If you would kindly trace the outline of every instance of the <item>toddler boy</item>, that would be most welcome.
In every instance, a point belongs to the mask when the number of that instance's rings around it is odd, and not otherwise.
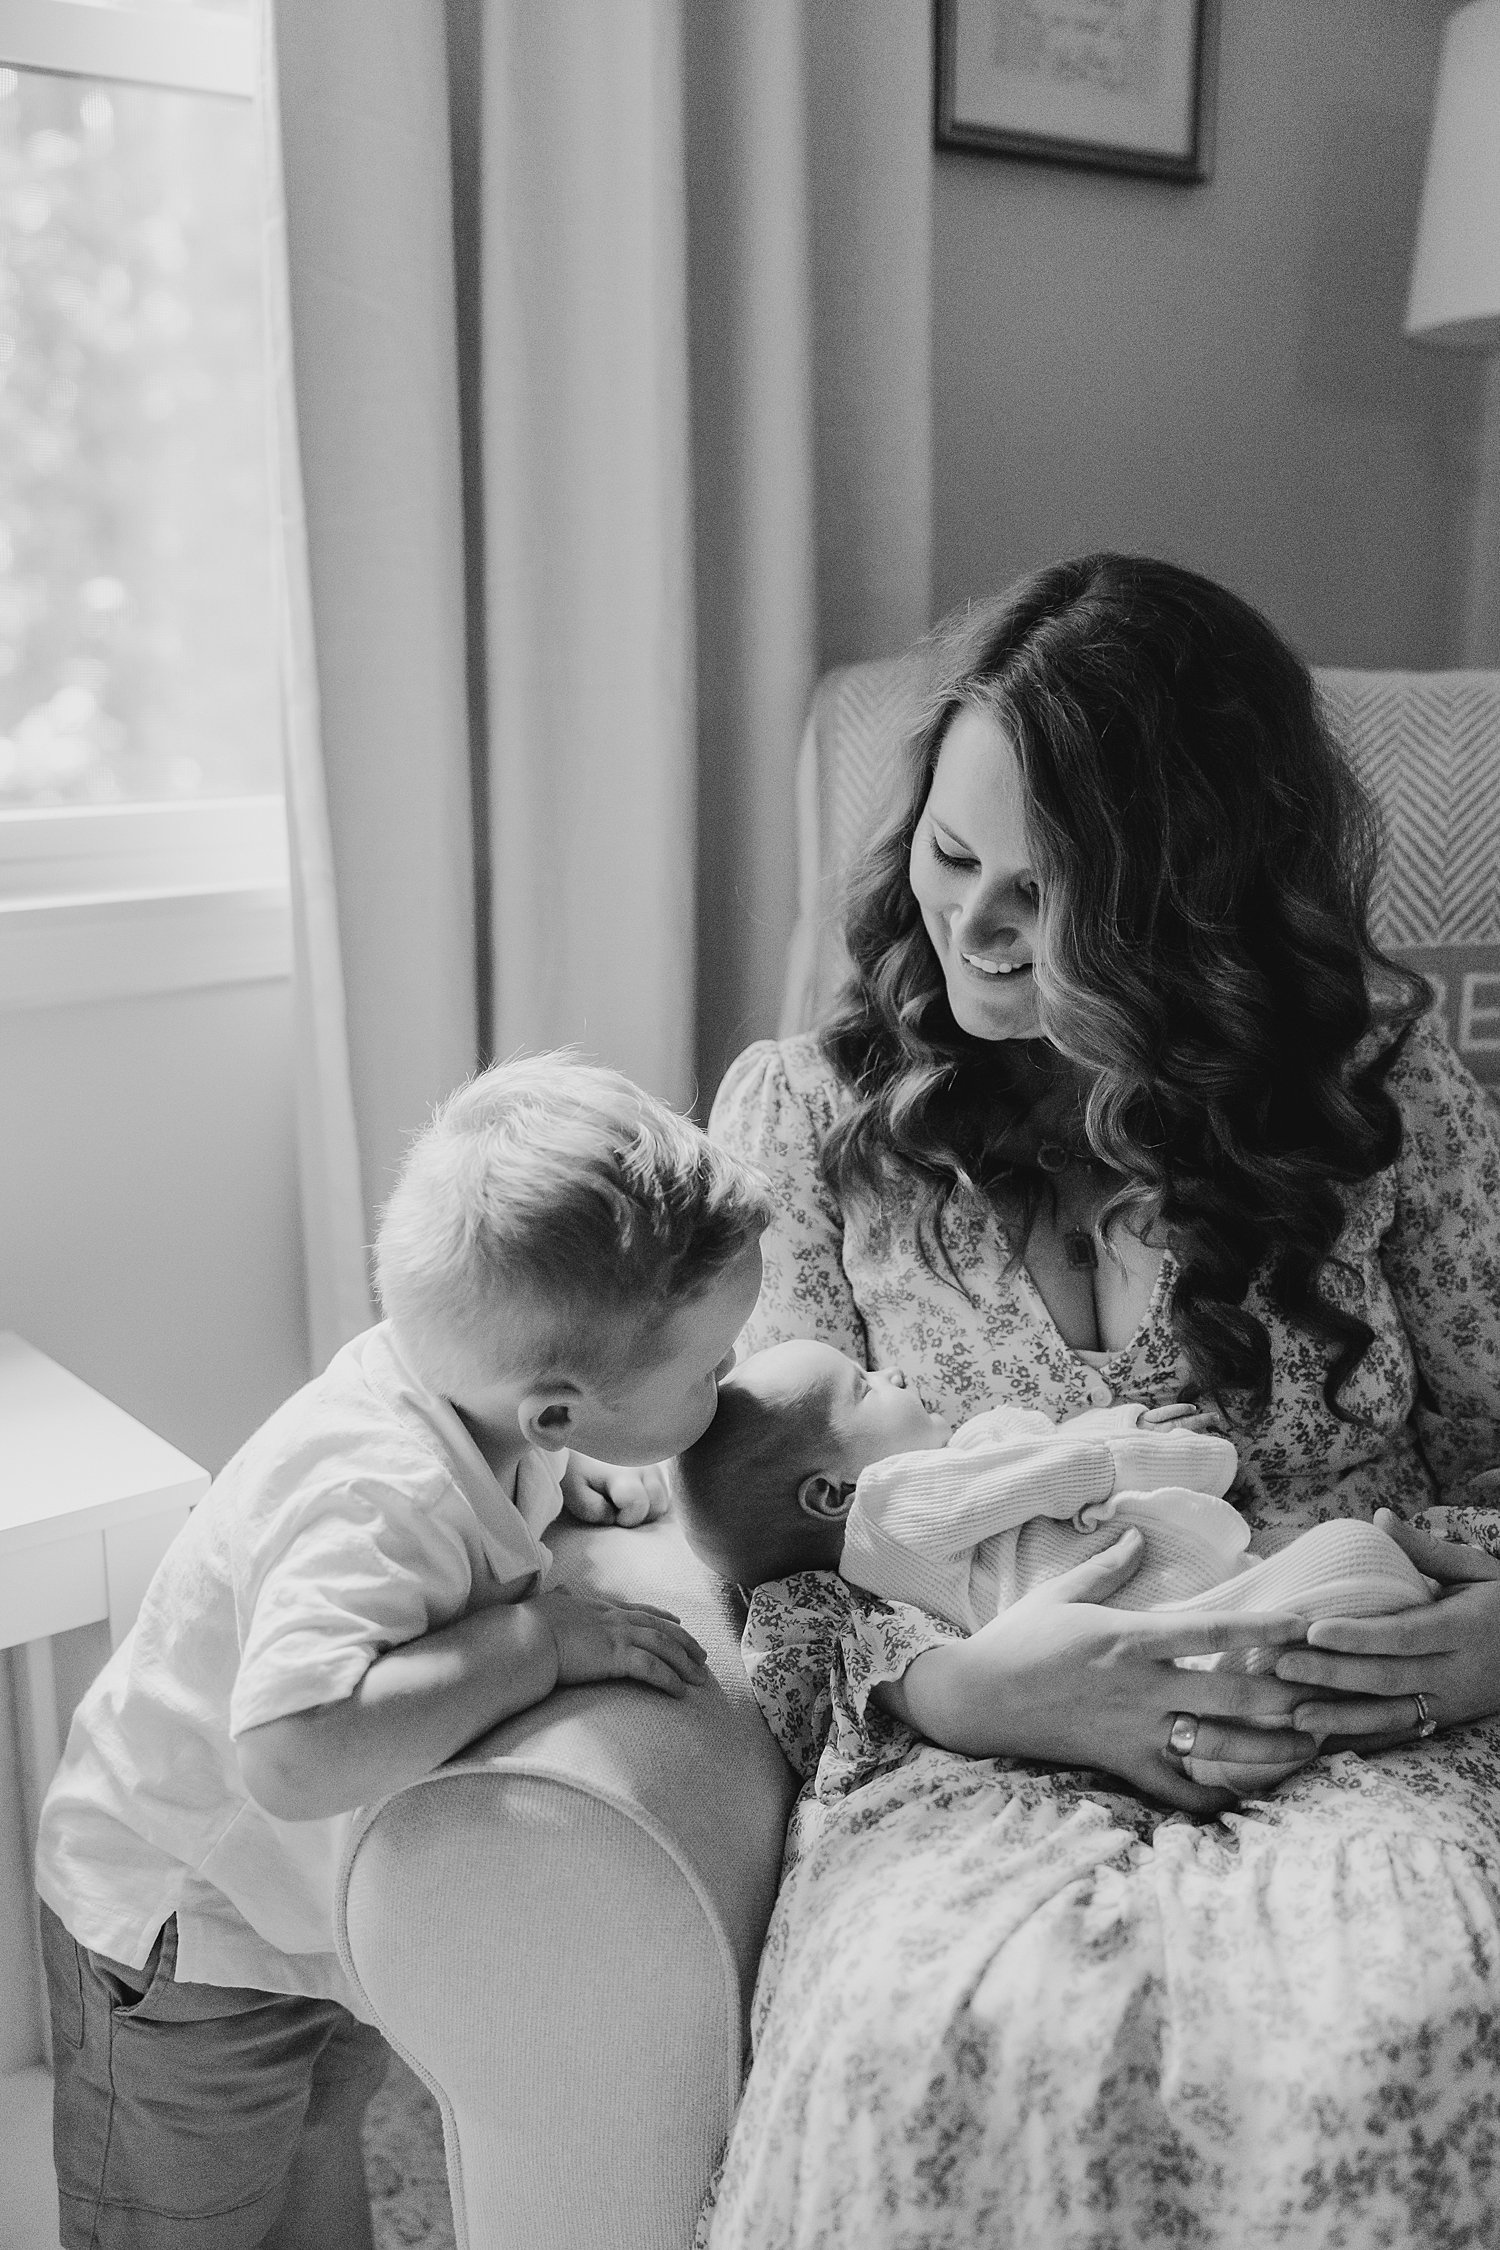
[[[357,2127],[385,2055],[334,1952],[333,1891],[352,1810],[416,1779],[558,1685],[621,1676],[678,1696],[702,1673],[703,1651],[667,1612],[586,1600],[551,1586],[543,1532],[561,1509],[638,1521],[657,1501],[636,1471],[697,1440],[758,1292],[766,1201],[745,1171],[689,1123],[614,1073],[545,1054],[489,1070],[456,1092],[412,1145],[379,1233],[376,1268],[385,1319],[348,1345],[231,1460],[161,1563],[134,1628],[81,1703],[43,1810],[37,1863],[56,2057],[55,2133],[64,2246],[138,2250],[368,2245],[370,2237]]]
[[[1317,1525],[1271,1557],[1251,1559],[1249,1525],[1225,1499],[1239,1465],[1233,1446],[1193,1407],[1124,1404],[1076,1415],[1058,1426],[1036,1410],[1001,1408],[973,1417],[950,1436],[897,1369],[868,1373],[828,1344],[797,1339],[754,1354],[724,1382],[714,1423],[674,1466],[679,1514],[693,1549],[722,1575],[746,1587],[801,1570],[831,1570],[886,1600],[911,1603],[968,1633],[1131,1528],[1143,1535],[1142,1562],[1107,1605],[1135,1609],[1190,1604],[1228,1614],[1278,1611],[1305,1617],[1384,1614],[1431,1600],[1430,1586],[1396,1542],[1367,1522],[1346,1519]],[[1261,1651],[1228,1659],[1238,1667],[1262,1669]]]

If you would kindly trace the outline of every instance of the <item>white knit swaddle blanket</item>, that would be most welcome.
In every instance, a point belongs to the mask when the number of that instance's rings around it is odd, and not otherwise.
[[[1224,1501],[1170,1487],[1151,1493],[1125,1493],[1080,1514],[1094,1524],[1037,1519],[1016,1532],[1013,1567],[1005,1570],[1003,1556],[993,1557],[997,1612],[1111,1540],[1130,1524],[1140,1528],[1146,1541],[1145,1559],[1131,1581],[1101,1605],[1125,1609],[1190,1609],[1229,1616],[1288,1613],[1308,1620],[1392,1614],[1433,1600],[1433,1587],[1394,1539],[1363,1519],[1337,1519],[1312,1527],[1273,1555],[1257,1559],[1248,1553],[1250,1532],[1242,1517]],[[1253,1649],[1186,1661],[1196,1668],[1260,1672],[1274,1667],[1275,1651]]]
[[[1286,1612],[1308,1620],[1389,1615],[1434,1601],[1437,1590],[1394,1539],[1364,1519],[1348,1518],[1318,1523],[1272,1555],[1258,1559],[1245,1556],[1243,1567],[1230,1577],[1190,1598],[1162,1605],[1233,1615]],[[1262,1672],[1274,1668],[1275,1650],[1251,1650],[1182,1661],[1198,1668]]]
[[[892,1457],[863,1472],[848,1522],[841,1571],[848,1580],[888,1600],[913,1603],[970,1632],[1135,1527],[1144,1535],[1144,1554],[1135,1575],[1103,1605],[1132,1610],[1193,1607],[1225,1615],[1288,1613],[1308,1619],[1389,1614],[1431,1601],[1435,1590],[1394,1540],[1363,1519],[1339,1519],[1316,1525],[1268,1557],[1253,1557],[1245,1518],[1224,1498],[1237,1466],[1233,1447],[1219,1437],[1136,1428],[1137,1408],[1108,1410],[1058,1427],[1030,1411],[1002,1411],[975,1418],[945,1450]],[[1168,1467],[1185,1481],[1139,1489],[1111,1489],[1126,1464],[1138,1470]],[[1274,1652],[1252,1651],[1195,1660],[1199,1665],[1263,1671],[1274,1662]]]
[[[988,1541],[982,1556],[976,1554],[975,1593],[984,1587],[986,1614],[995,1614],[1089,1556],[1112,1545],[1128,1527],[1141,1530],[1145,1543],[1143,1559],[1134,1577],[1106,1606],[1149,1609],[1193,1599],[1239,1572],[1246,1562],[1251,1533],[1243,1516],[1223,1498],[1175,1485],[1148,1491],[1122,1491],[1084,1507],[1066,1521],[1040,1516]]]

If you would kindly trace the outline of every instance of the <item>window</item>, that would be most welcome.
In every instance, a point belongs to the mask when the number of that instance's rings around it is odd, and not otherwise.
[[[0,1005],[36,1004],[250,974],[284,974],[288,956],[271,588],[261,224],[253,33],[247,0],[105,6],[98,0],[0,0]]]

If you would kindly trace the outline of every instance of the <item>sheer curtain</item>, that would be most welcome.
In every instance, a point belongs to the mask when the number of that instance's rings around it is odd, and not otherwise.
[[[297,864],[305,1221],[318,1358],[366,1318],[365,1250],[407,1135],[477,1058],[572,1040],[675,1101],[708,1096],[729,1053],[773,1024],[794,900],[792,775],[801,720],[819,663],[899,645],[927,622],[927,11],[883,0],[382,0],[273,0],[284,228],[271,244],[285,281],[279,332],[288,764]]]
[[[681,0],[571,0],[541,8],[525,0],[453,8],[455,102],[478,95],[480,383],[488,762],[487,824],[494,1052],[569,1040],[677,1101],[690,1094],[693,1014],[694,799],[693,627],[682,145]]]
[[[748,1038],[773,1028],[757,998],[779,987],[795,878],[788,823],[795,752],[817,667],[816,536],[807,44],[804,0],[699,0],[687,18],[689,272],[695,450],[695,527],[699,633],[699,1079],[704,1110],[725,1064]]]
[[[273,572],[287,820],[291,862],[295,971],[296,1116],[310,1343],[314,1366],[322,1366],[339,1344],[368,1324],[372,1311],[365,1257],[359,1158],[350,1081],[346,1009],[334,865],[321,748],[319,699],[293,364],[286,198],[277,82],[275,21],[269,6],[263,13],[262,71],[266,199],[264,258],[272,424]]]
[[[285,215],[277,464],[283,507],[287,784],[294,825],[303,1212],[315,1364],[371,1318],[365,1253],[407,1135],[475,1061],[475,960],[462,497],[445,41],[442,11],[428,0],[399,0],[372,10],[357,0],[279,1],[265,109],[278,130]]]

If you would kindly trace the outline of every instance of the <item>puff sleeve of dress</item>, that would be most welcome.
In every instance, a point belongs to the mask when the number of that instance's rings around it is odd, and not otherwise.
[[[710,1136],[731,1153],[758,1167],[770,1181],[775,1213],[762,1238],[763,1282],[757,1306],[740,1339],[745,1354],[798,1337],[827,1342],[865,1367],[869,1365],[867,1334],[842,1264],[843,1222],[837,1202],[821,1177],[820,1145],[835,1115],[827,1074],[812,1040],[804,1038],[781,1043],[755,1042],[730,1065],[714,1102],[709,1127]]]
[[[759,1586],[752,1596],[742,1644],[747,1673],[763,1717],[787,1758],[823,1802],[836,1800],[876,1774],[901,1764],[920,1739],[906,1725],[870,1700],[875,1686],[900,1678],[918,1654],[963,1636],[957,1627],[914,1607],[877,1600],[829,1572],[809,1572]]]
[[[1416,1025],[1385,1083],[1402,1111],[1405,1137],[1397,1166],[1397,1210],[1381,1246],[1381,1263],[1416,1359],[1420,1386],[1413,1418],[1422,1451],[1445,1503],[1500,1505],[1500,1146],[1493,1112],[1483,1092],[1429,1017]]]

